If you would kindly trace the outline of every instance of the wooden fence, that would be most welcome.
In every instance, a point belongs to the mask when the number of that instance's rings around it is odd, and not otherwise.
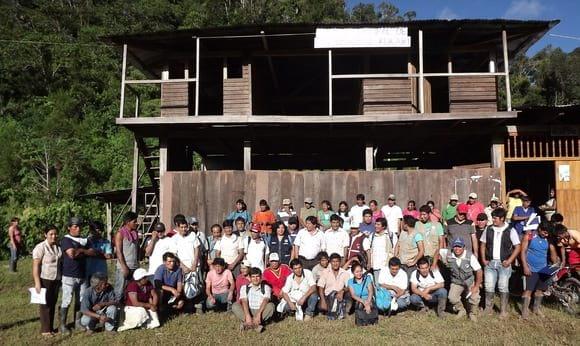
[[[329,200],[336,211],[339,201],[345,200],[352,207],[357,193],[365,194],[367,203],[374,198],[381,205],[385,204],[388,195],[394,193],[400,206],[404,208],[409,199],[416,200],[417,208],[429,200],[434,200],[438,209],[447,204],[450,193],[458,193],[460,200],[465,200],[470,192],[477,192],[480,200],[485,206],[493,195],[500,197],[501,191],[500,169],[486,168],[474,169],[383,171],[237,171],[214,171],[166,172],[161,179],[161,220],[170,226],[173,215],[179,213],[198,216],[201,229],[207,230],[211,224],[220,223],[234,207],[235,200],[241,198],[245,200],[250,212],[256,211],[259,199],[266,199],[275,213],[283,198],[291,198],[296,209],[302,208],[304,197],[311,197],[317,205],[324,199]]]

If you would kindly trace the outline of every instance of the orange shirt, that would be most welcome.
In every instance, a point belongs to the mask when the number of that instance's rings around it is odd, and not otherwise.
[[[256,224],[260,225],[261,233],[270,234],[272,233],[272,225],[276,222],[276,218],[274,214],[271,210],[263,211],[257,211],[253,214],[252,221],[255,225]]]

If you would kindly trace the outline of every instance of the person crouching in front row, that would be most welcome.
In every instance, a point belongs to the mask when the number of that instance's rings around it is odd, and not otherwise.
[[[84,295],[81,300],[81,309],[82,315],[80,323],[86,330],[87,334],[92,334],[95,330],[98,323],[103,323],[107,333],[116,333],[114,330],[116,326],[117,308],[118,302],[114,291],[112,287],[107,281],[107,277],[105,273],[98,272],[93,274],[90,280],[90,288],[86,290]]]
[[[251,329],[255,329],[260,333],[263,329],[263,325],[273,316],[274,310],[274,304],[270,302],[271,294],[271,288],[262,281],[262,271],[258,268],[253,267],[250,271],[250,283],[241,287],[240,294],[240,298],[239,302],[234,303],[232,307],[232,311],[237,318],[241,321],[240,326],[240,331]]]

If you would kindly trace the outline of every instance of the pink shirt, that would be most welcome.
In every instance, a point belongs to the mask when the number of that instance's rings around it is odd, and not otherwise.
[[[230,280],[233,281],[233,275],[229,269],[225,269],[221,274],[217,274],[212,268],[207,275],[206,280],[206,284],[211,284],[211,290],[212,294],[220,294],[227,293],[229,289],[230,285]]]
[[[338,292],[346,287],[350,276],[349,272],[341,268],[340,268],[336,277],[330,266],[326,270],[322,271],[320,275],[320,279],[318,281],[318,287],[324,287],[324,294],[327,295],[331,294],[334,291]]]
[[[483,204],[479,202],[475,202],[474,204],[468,204],[467,203],[468,207],[467,219],[472,221],[475,222],[477,217],[479,213],[484,213],[484,208]]]
[[[419,218],[420,212],[418,210],[414,210],[410,211],[408,209],[404,209],[403,212],[403,216],[410,215],[417,219]]]
[[[373,212],[372,217],[372,222],[374,223],[379,218],[385,218],[384,214],[383,213],[379,208],[377,211]]]
[[[235,281],[236,291],[236,301],[238,301],[239,303],[240,297],[240,292],[241,288],[245,285],[250,284],[250,282],[249,278],[243,276],[242,274],[238,275]]]

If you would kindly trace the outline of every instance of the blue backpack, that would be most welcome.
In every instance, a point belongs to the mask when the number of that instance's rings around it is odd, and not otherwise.
[[[375,287],[375,300],[377,308],[380,311],[387,311],[390,309],[392,297],[389,291],[383,287],[379,286],[381,285],[376,284]]]

